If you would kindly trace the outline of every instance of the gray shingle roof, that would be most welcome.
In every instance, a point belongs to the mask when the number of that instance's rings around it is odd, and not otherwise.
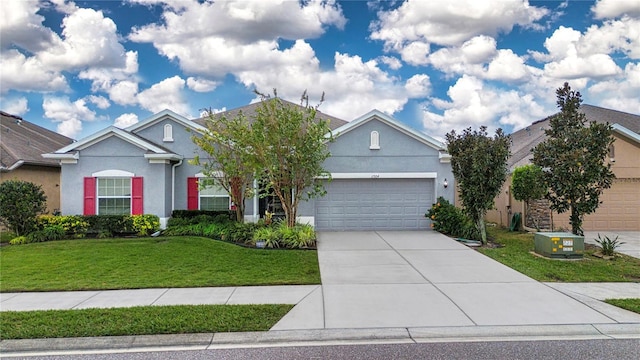
[[[245,106],[233,109],[223,112],[216,114],[218,116],[225,116],[231,118],[237,115],[241,111],[250,120],[255,114],[261,103],[257,102]],[[338,118],[330,115],[325,114],[320,111],[318,111],[315,118],[329,120],[329,126],[332,131],[339,127],[347,123],[347,121]],[[205,126],[205,121],[207,117],[195,119],[193,121],[200,125]],[[295,106],[301,106],[297,104],[281,99],[280,100],[287,104]]]
[[[518,130],[511,135],[511,156],[508,161],[508,166],[512,170],[516,167],[530,163],[532,158],[531,150],[545,139],[544,129],[549,127],[550,116],[544,119],[536,121],[526,128]],[[632,114],[591,105],[586,104],[582,104],[579,109],[580,112],[584,113],[588,121],[595,121],[599,123],[603,123],[618,124],[636,133],[640,134],[640,116]]]
[[[73,142],[73,139],[67,137],[24,120],[20,117],[0,111],[0,170],[7,170],[24,164],[46,166],[59,167],[58,161],[53,159],[45,159],[40,154],[52,152]]]

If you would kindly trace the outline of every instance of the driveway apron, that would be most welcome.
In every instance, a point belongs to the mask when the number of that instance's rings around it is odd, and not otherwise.
[[[505,266],[441,234],[431,231],[373,231],[369,232],[319,232],[318,255],[323,287],[303,301],[273,329],[310,328],[368,328],[401,327],[572,324],[617,323],[613,319],[554,289]],[[324,316],[310,316],[312,311],[320,311]]]

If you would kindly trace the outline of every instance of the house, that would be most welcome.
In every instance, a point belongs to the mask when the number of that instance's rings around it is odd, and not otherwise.
[[[636,231],[640,230],[640,160],[640,116],[595,106],[583,104],[578,110],[584,113],[588,121],[605,122],[612,124],[614,141],[606,160],[611,164],[611,169],[616,176],[610,189],[605,190],[600,199],[601,203],[595,213],[584,216],[583,229],[591,231]],[[568,212],[561,214],[551,212],[545,200],[534,202],[532,208],[526,209],[523,203],[515,200],[509,191],[512,178],[509,178],[495,201],[495,209],[487,213],[486,220],[504,225],[508,224],[512,213],[521,213],[532,212],[542,230],[558,229],[570,229]],[[535,122],[511,135],[511,158],[507,161],[511,171],[517,167],[531,163],[532,157],[532,149],[546,138],[544,132],[549,126],[549,117]],[[534,224],[530,223],[524,225],[533,228]],[[526,220],[528,216],[522,216]]]
[[[60,180],[61,168],[59,162],[53,159],[42,158],[41,153],[51,152],[64,146],[71,144],[74,140],[24,120],[20,117],[0,111],[0,182],[11,180],[20,180],[34,183],[41,186],[47,198],[47,212],[52,213],[60,209]]]
[[[445,152],[443,144],[424,134],[411,129],[379,111],[373,111],[349,123],[321,113],[316,116],[329,120],[336,141],[328,145],[332,156],[325,161],[324,167],[332,174],[333,180],[326,184],[327,196],[302,203],[298,211],[299,221],[313,224],[320,230],[389,229],[426,229],[430,225],[424,215],[438,195],[453,200],[453,187],[442,186],[446,179],[453,185],[450,158]],[[191,136],[205,130],[203,119],[189,120],[169,110],[165,110],[126,129],[110,127],[44,156],[62,162],[62,214],[85,214],[146,213],[158,215],[164,225],[174,209],[229,209],[231,205],[228,194],[216,187],[201,189],[198,185],[199,178],[203,178],[202,169],[188,162],[197,154],[204,160],[208,157],[190,140]],[[245,219],[256,222],[269,204],[255,197],[245,200]],[[225,115],[232,116],[241,110],[250,117],[259,104],[254,104],[228,111]]]

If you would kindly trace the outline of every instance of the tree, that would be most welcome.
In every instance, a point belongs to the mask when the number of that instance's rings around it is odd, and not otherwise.
[[[192,135],[192,141],[211,157],[207,162],[196,155],[190,163],[202,166],[202,172],[214,183],[226,190],[235,206],[236,218],[240,223],[244,221],[245,204],[244,199],[251,196],[253,192],[252,184],[254,179],[255,169],[245,143],[250,127],[246,117],[241,113],[232,118],[215,115],[210,109],[205,123],[206,131],[202,134]],[[207,180],[199,186],[212,185]]]
[[[307,93],[303,93],[300,106],[282,101],[274,89],[274,97],[258,93],[261,97],[261,103],[257,110],[246,144],[252,149],[251,154],[255,168],[260,170],[268,190],[279,198],[283,208],[288,226],[293,227],[296,221],[298,205],[300,201],[324,195],[323,179],[329,178],[329,173],[321,166],[330,155],[327,143],[333,140],[328,120],[316,119],[318,106],[309,106]]]
[[[460,195],[463,205],[463,211],[469,216],[476,226],[483,244],[487,243],[484,219],[486,212],[494,205],[494,198],[498,195],[507,176],[508,170],[506,162],[510,154],[510,139],[501,129],[496,130],[495,136],[491,138],[487,136],[486,127],[482,126],[478,131],[474,131],[470,128],[466,129],[459,135],[452,131],[446,135],[448,153],[452,156],[451,162],[453,172],[460,190]]]
[[[524,201],[528,209],[531,201],[541,199],[546,195],[547,187],[545,184],[542,169],[538,166],[529,163],[528,165],[520,166],[514,169],[512,176],[512,181],[511,190],[515,200]],[[531,216],[531,212],[527,211],[527,216],[534,224],[538,228],[538,220]]]
[[[605,160],[610,146],[614,140],[611,134],[613,127],[609,124],[597,123],[593,121],[588,124],[585,114],[578,111],[582,101],[580,93],[572,90],[567,82],[563,87],[556,89],[557,101],[560,112],[550,118],[550,127],[544,131],[548,138],[533,149],[533,163],[543,168],[545,182],[549,188],[546,198],[550,201],[552,210],[562,213],[570,210],[570,221],[573,233],[577,235],[583,235],[582,224],[584,215],[594,212],[599,204],[599,197],[605,189],[610,188],[615,175],[610,171],[610,164],[606,164]]]
[[[0,184],[0,221],[18,236],[26,235],[34,230],[37,215],[46,212],[46,197],[40,185],[29,182],[17,180],[9,180]]]

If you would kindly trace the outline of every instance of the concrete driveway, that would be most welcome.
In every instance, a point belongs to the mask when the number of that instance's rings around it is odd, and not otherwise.
[[[406,327],[568,324],[600,324],[627,322],[640,322],[640,316],[625,311],[603,314],[549,286],[531,279],[439,233],[430,231],[410,232],[372,232],[324,232],[319,234],[318,253],[322,282],[322,287],[311,293],[275,326],[272,330],[334,328],[371,328]]]
[[[592,244],[597,245],[596,240],[600,234],[601,238],[606,236],[613,240],[617,237],[619,242],[625,242],[616,249],[617,252],[628,255],[633,257],[640,258],[640,231],[585,231],[585,242]]]

